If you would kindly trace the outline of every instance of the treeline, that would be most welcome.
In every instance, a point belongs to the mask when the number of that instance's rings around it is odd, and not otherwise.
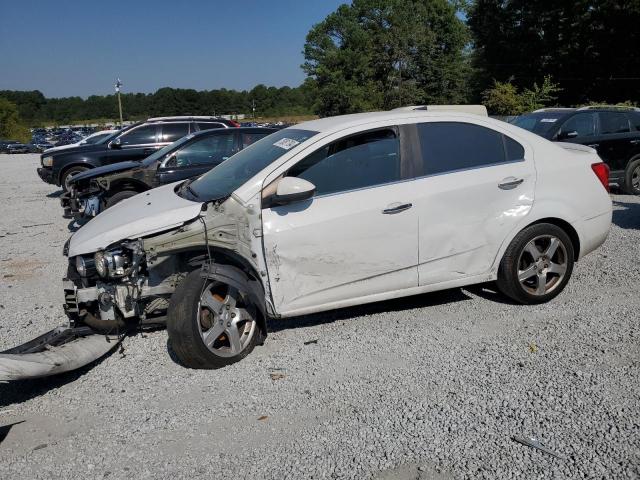
[[[187,89],[162,88],[153,93],[121,93],[124,120],[156,116],[191,115],[250,114],[255,109],[256,116],[308,115],[312,110],[313,100],[307,84],[295,88],[285,87],[278,88],[259,85],[248,91],[240,91],[223,89],[202,91]],[[80,97],[47,98],[39,91],[6,91],[0,91],[0,96],[15,104],[22,122],[30,126],[37,126],[47,123],[66,124],[82,120],[107,118],[114,119],[119,118],[117,99],[115,95],[94,95],[84,99]]]
[[[159,115],[251,113],[254,106],[258,116],[273,116],[315,113],[322,116],[392,108],[402,105],[486,102],[492,114],[513,115],[541,105],[571,106],[598,102],[638,104],[640,97],[640,0],[557,0],[553,2],[522,0],[352,0],[351,4],[344,4],[310,29],[303,49],[307,79],[302,86],[294,88],[257,86],[249,91],[221,90],[199,91],[184,89],[163,88],[151,94],[127,93],[122,95],[124,115],[128,119]],[[66,123],[85,119],[118,117],[117,100],[113,95],[46,99],[39,91],[28,92],[0,91],[0,95],[16,105],[22,121],[30,125],[46,122]]]

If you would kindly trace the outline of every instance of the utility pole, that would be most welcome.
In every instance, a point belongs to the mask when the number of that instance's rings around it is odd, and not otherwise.
[[[252,102],[252,112],[253,118],[255,121],[255,99],[253,99]]]
[[[117,94],[119,110],[120,124],[121,129],[123,126],[123,119],[122,108],[120,92],[121,86],[123,85],[119,78],[118,78],[115,84],[115,90]]]

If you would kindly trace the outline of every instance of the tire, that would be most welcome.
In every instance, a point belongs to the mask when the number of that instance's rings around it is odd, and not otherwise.
[[[225,284],[201,278],[199,269],[190,273],[178,287],[172,296],[169,306],[167,320],[167,328],[170,346],[180,363],[186,367],[200,369],[212,369],[224,367],[245,358],[253,349],[261,336],[256,310],[243,293]],[[234,349],[231,340],[232,336],[236,339]],[[224,313],[221,315],[215,311]]]
[[[640,158],[631,161],[628,165],[625,172],[624,189],[626,193],[636,195],[640,195]]]
[[[105,209],[107,209],[122,201],[126,199],[134,196],[140,193],[132,190],[122,190],[124,191],[117,192],[109,197],[108,198],[105,203]]]
[[[69,168],[63,172],[60,178],[60,184],[64,191],[68,191],[69,187],[68,183],[72,176],[85,171],[89,169],[87,167],[79,166],[76,166]]]
[[[554,224],[541,223],[530,226],[519,232],[507,248],[499,266],[497,284],[500,291],[507,296],[519,303],[526,304],[536,304],[548,302],[562,292],[571,277],[574,263],[574,250],[572,242],[564,230]]]

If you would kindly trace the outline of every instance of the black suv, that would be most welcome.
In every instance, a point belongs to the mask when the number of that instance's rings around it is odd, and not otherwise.
[[[512,123],[553,141],[576,143],[594,148],[602,159],[610,168],[610,183],[618,186],[628,193],[640,195],[640,109],[621,107],[584,107],[580,108],[551,108],[538,110],[518,117]]]
[[[125,128],[95,144],[83,145],[41,155],[41,168],[37,168],[38,174],[43,181],[60,186],[67,190],[69,180],[72,176],[88,169],[125,161],[135,161],[144,159],[161,148],[193,132],[212,129],[238,127],[237,123],[232,121],[213,117],[185,117],[167,117],[151,118],[146,121],[137,123]]]
[[[96,168],[76,175],[69,181],[69,191],[62,195],[60,199],[65,218],[89,218],[125,199],[161,185],[197,177],[258,140],[280,129],[274,128],[243,127],[229,130],[219,129],[195,132],[161,149],[140,162],[124,162]]]

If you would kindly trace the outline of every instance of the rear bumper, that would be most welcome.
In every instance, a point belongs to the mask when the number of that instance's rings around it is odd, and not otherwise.
[[[612,221],[612,210],[608,212],[582,221],[578,225],[574,225],[578,232],[580,239],[580,252],[579,259],[595,250],[605,242],[609,234]]]
[[[51,169],[50,169],[42,167],[36,169],[39,177],[45,182],[51,184],[55,184],[54,180],[53,179],[53,173]]]

